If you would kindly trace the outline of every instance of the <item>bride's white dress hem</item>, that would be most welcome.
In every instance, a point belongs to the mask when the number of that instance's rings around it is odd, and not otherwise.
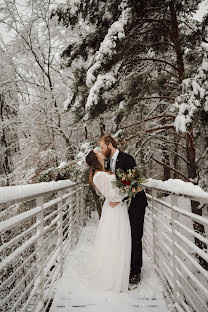
[[[93,182],[99,190],[105,197],[105,200],[102,209],[102,214],[98,224],[95,241],[92,249],[89,253],[87,258],[83,260],[79,267],[74,267],[75,273],[82,283],[86,287],[98,290],[103,290],[117,292],[127,292],[128,290],[131,255],[131,232],[127,204],[121,201],[125,196],[120,194],[119,189],[113,185],[112,181],[116,179],[115,175],[111,175],[106,172],[98,171],[93,178]],[[109,201],[120,202],[117,206],[113,208],[109,205]]]

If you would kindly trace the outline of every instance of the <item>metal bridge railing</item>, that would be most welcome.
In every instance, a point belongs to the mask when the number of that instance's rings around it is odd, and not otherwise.
[[[164,187],[152,187],[150,182],[148,186],[144,185],[148,199],[148,205],[145,218],[143,243],[147,253],[153,259],[156,272],[162,281],[165,293],[167,297],[173,305],[173,311],[202,312],[208,311],[208,248],[208,221],[207,212],[202,216],[196,214],[191,212],[191,201],[198,202],[200,207],[208,207],[208,192],[203,197],[197,196],[190,196],[181,190],[179,195],[169,191]],[[196,228],[204,230],[200,232]]]
[[[0,188],[0,232],[1,236],[0,245],[0,311],[39,311],[49,311],[50,306],[53,295],[56,279],[62,275],[64,259],[67,253],[78,242],[81,227],[84,225],[87,212],[85,204],[85,195],[87,194],[88,186],[84,185],[73,184],[69,181],[63,181],[43,183],[31,185],[26,185],[6,187]]]
[[[92,208],[95,204],[92,197],[89,204],[89,185],[72,184],[69,180],[62,181],[0,188],[0,231],[1,235],[0,242],[0,311],[5,312],[33,311],[38,312],[49,311],[54,293],[57,278],[62,275],[64,260],[68,251],[74,247],[79,238],[81,228],[85,223],[88,212],[87,202]],[[208,206],[208,193],[203,197],[187,195],[181,191],[180,196],[162,187],[158,188],[150,183],[144,185],[148,199],[148,205],[145,217],[143,242],[147,252],[153,259],[156,271],[163,283],[164,290],[173,305],[173,311],[204,312],[208,310],[208,274],[207,265],[208,261],[207,244],[208,220],[207,216],[200,216],[191,212],[187,207],[191,200]],[[205,229],[201,232],[196,230],[196,223]],[[187,201],[181,203],[181,198]]]

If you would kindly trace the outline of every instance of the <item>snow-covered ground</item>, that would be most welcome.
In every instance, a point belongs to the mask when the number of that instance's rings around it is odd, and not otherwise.
[[[144,253],[144,262],[141,282],[137,288],[126,293],[115,293],[108,291],[100,291],[86,288],[79,280],[72,270],[72,265],[76,265],[86,258],[86,257],[93,245],[95,237],[98,220],[97,213],[94,213],[92,220],[87,221],[87,226],[83,228],[78,244],[75,247],[69,254],[65,262],[63,276],[57,283],[56,292],[50,312],[81,311],[98,312],[105,312],[103,311],[114,312],[131,312],[140,310],[144,312],[155,311],[165,312],[170,310],[163,299],[162,286],[155,272],[150,258]]]

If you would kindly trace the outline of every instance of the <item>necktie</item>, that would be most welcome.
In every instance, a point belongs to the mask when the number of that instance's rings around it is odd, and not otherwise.
[[[114,159],[112,157],[110,160],[110,167],[112,172],[114,172],[114,168],[113,163],[114,165]]]

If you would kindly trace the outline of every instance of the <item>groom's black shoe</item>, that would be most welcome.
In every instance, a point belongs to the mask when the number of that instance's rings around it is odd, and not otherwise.
[[[141,278],[140,274],[136,274],[130,273],[129,282],[129,287],[128,289],[130,290],[135,289],[138,285],[141,279]]]

